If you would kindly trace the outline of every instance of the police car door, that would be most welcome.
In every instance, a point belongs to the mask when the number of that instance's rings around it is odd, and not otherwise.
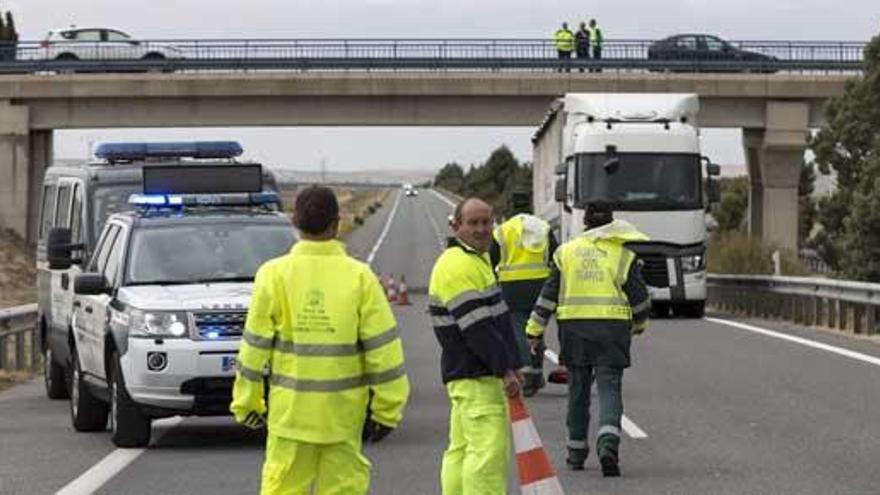
[[[109,306],[119,282],[120,269],[127,233],[123,225],[116,222],[109,222],[86,270],[91,273],[99,273],[103,275],[107,286],[111,288],[107,293],[95,295],[76,295],[75,333],[80,360],[81,370],[95,376],[105,378],[104,357],[104,340],[109,322]]]
[[[71,243],[81,243],[83,238],[82,222],[83,218],[83,186],[79,180],[68,178],[63,178],[58,180],[58,190],[54,222],[54,226],[67,228],[71,229]],[[53,270],[51,277],[51,305],[52,321],[54,326],[66,333],[71,326],[71,320],[73,313],[73,280],[82,270],[82,261],[72,263],[70,268],[63,270]]]

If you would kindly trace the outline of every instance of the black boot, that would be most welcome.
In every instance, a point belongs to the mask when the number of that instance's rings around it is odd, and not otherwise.
[[[588,456],[588,449],[582,449],[568,448],[568,455],[566,459],[566,463],[570,470],[577,471],[583,470],[585,462]]]
[[[546,383],[542,373],[526,373],[524,376],[524,383],[522,392],[524,397],[530,397],[535,395],[539,389],[543,388]]]
[[[607,451],[602,454],[599,459],[602,471],[604,477],[619,477],[621,473],[619,466],[618,457],[617,453],[612,451]]]

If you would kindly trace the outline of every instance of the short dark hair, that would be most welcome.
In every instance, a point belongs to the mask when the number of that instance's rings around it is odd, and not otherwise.
[[[295,202],[294,223],[296,227],[308,234],[316,235],[326,232],[339,217],[339,206],[334,192],[328,187],[314,185],[305,189],[298,194]]]
[[[606,202],[595,202],[587,205],[584,217],[584,223],[587,228],[596,228],[609,223],[613,222],[613,214],[614,208],[613,204]]]

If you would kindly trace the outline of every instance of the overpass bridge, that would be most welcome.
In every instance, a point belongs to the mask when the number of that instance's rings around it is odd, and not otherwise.
[[[0,62],[0,116],[0,224],[33,240],[38,210],[39,185],[46,167],[52,162],[52,136],[55,129],[141,127],[292,126],[538,126],[552,100],[568,92],[694,92],[701,98],[700,124],[705,127],[742,127],[751,185],[750,232],[782,246],[796,247],[798,178],[809,129],[823,125],[823,102],[843,94],[846,81],[860,72],[862,44],[831,42],[813,44],[780,42],[745,47],[773,54],[766,61],[694,60],[657,61],[646,58],[647,43],[608,42],[605,60],[561,61],[552,58],[552,44],[544,40],[427,40],[311,41],[196,42],[190,39],[181,51],[187,58],[154,60],[117,58],[109,52],[90,60],[42,60],[36,47],[20,43],[18,60]],[[605,69],[601,72],[578,72],[578,68]],[[149,71],[145,73],[116,73],[133,70]]]

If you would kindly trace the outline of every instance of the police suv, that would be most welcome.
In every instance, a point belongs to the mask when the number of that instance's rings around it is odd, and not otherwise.
[[[75,165],[53,166],[47,169],[43,182],[36,255],[37,263],[38,327],[45,366],[44,380],[47,395],[54,399],[67,398],[71,359],[70,346],[72,340],[73,280],[83,269],[83,264],[91,258],[105,222],[111,214],[133,208],[128,203],[129,195],[143,192],[142,168],[156,166],[204,166],[210,169],[239,164],[235,159],[244,152],[239,143],[230,141],[205,141],[201,142],[105,143],[97,147],[95,154],[98,160]],[[75,246],[70,267],[50,269],[47,254],[47,247],[51,243]],[[263,186],[265,190],[277,191],[274,177],[269,170],[263,170]]]
[[[74,428],[79,431],[104,431],[109,419],[113,443],[120,447],[142,447],[149,443],[152,419],[177,415],[228,415],[237,349],[242,332],[255,273],[261,264],[288,251],[296,239],[288,216],[278,211],[278,194],[263,191],[260,165],[227,165],[222,167],[188,166],[156,166],[143,168],[143,193],[129,197],[133,210],[110,215],[84,268],[73,280],[72,341],[70,345],[70,413]],[[51,267],[64,269],[72,262],[70,245],[49,243],[48,256]]]

